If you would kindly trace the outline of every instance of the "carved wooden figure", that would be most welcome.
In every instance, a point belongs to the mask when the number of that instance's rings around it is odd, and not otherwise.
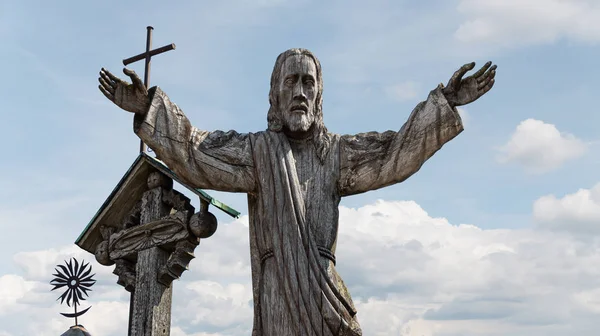
[[[127,69],[132,84],[123,81],[104,69],[100,73],[100,89],[106,97],[123,109],[134,113],[134,131],[181,179],[198,188],[247,193],[250,219],[250,242],[254,307],[253,336],[298,335],[363,335],[351,297],[335,267],[335,252],[338,229],[338,207],[341,197],[362,193],[401,182],[417,172],[426,160],[464,129],[456,106],[467,104],[479,98],[493,87],[496,67],[489,62],[472,76],[462,78],[475,64],[466,64],[455,73],[446,86],[440,85],[430,93],[426,100],[418,104],[399,131],[373,132],[350,135],[339,135],[328,132],[323,122],[322,97],[323,82],[320,63],[312,53],[304,49],[291,49],[278,56],[271,78],[270,107],[267,115],[268,129],[259,133],[211,132],[193,127],[181,109],[158,87],[147,90],[136,75]]]
[[[202,238],[209,238],[216,230],[217,222],[215,216],[208,211],[209,203],[236,218],[239,213],[214,199],[202,191],[182,184],[200,197],[200,212],[196,213],[188,198],[173,188],[173,180],[182,181],[171,171],[159,161],[145,154],[141,153],[127,173],[75,243],[90,253],[94,253],[98,262],[105,266],[115,265],[114,273],[118,276],[118,283],[131,293],[129,335],[140,336],[165,336],[170,334],[172,281],[180,277],[194,257],[194,250]]]

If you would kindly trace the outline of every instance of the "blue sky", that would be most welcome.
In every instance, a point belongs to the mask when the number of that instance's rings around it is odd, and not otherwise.
[[[553,0],[343,1],[276,0],[81,2],[8,1],[0,3],[0,64],[2,101],[0,142],[4,144],[0,178],[0,227],[3,233],[0,257],[0,335],[22,335],[16,321],[28,322],[23,311],[37,312],[40,325],[53,325],[51,335],[69,326],[60,319],[47,285],[53,265],[72,255],[86,256],[71,245],[137,155],[138,140],[132,131],[132,115],[115,108],[97,89],[97,74],[102,66],[123,78],[121,60],[144,51],[146,25],[154,26],[154,48],[175,42],[177,49],[153,58],[151,84],[158,85],[181,107],[196,127],[209,130],[259,131],[265,129],[270,74],[277,54],[293,46],[311,49],[321,61],[324,75],[324,120],[330,131],[343,134],[400,129],[413,107],[464,63],[493,61],[498,67],[495,87],[481,99],[461,109],[466,130],[430,159],[419,172],[404,183],[342,200],[342,213],[363,215],[342,216],[338,256],[341,273],[359,303],[359,315],[366,335],[490,335],[503,330],[515,335],[551,335],[569,331],[589,336],[600,311],[600,281],[598,265],[600,225],[599,152],[597,98],[600,52],[600,4],[593,0]],[[194,303],[175,301],[174,335],[246,335],[252,319],[245,297],[249,287],[246,217],[236,221],[219,213],[220,231],[198,247],[192,269],[177,285],[176,294],[199,297]],[[122,335],[123,323],[111,329],[99,323],[101,312],[125,312],[126,301],[109,270],[103,270],[99,297],[89,299],[99,308],[88,313],[97,334]],[[245,214],[246,200],[243,194],[211,193]],[[460,272],[469,267],[482,276],[471,284]],[[236,318],[219,320],[217,312],[240,309]],[[553,296],[533,295],[534,288],[546,288]],[[382,277],[357,276],[367,269]],[[565,311],[541,308],[561,303]],[[384,258],[394,252],[401,264]],[[142,75],[143,63],[130,66]],[[218,254],[223,243],[233,249]],[[387,273],[369,268],[380,264]],[[374,233],[365,223],[382,228]],[[24,263],[36,264],[45,274]],[[378,316],[388,323],[373,323]]]

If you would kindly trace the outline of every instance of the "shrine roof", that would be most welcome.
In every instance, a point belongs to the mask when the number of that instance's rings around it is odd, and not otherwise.
[[[183,181],[161,161],[144,153],[140,154],[133,163],[80,235],[75,242],[75,244],[94,255],[97,244],[101,242],[100,226],[111,226],[115,227],[121,224],[128,212],[141,197],[143,193],[147,190],[147,185],[146,181],[149,174],[153,171],[158,170],[171,178],[211,205],[221,210],[227,214],[235,218],[239,217],[240,212],[217,200],[204,191],[193,187]]]
[[[62,336],[91,336],[91,335],[82,325],[78,325],[76,326],[72,326],[71,328],[61,335]]]

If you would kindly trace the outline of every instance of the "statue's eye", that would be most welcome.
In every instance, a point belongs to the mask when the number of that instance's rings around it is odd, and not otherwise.
[[[290,86],[294,84],[294,82],[293,78],[287,78],[284,82],[285,85]]]
[[[307,85],[313,86],[315,83],[316,82],[312,79],[306,79],[305,81],[304,79],[304,84]]]

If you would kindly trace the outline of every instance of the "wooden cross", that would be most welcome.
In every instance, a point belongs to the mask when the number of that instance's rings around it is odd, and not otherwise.
[[[123,60],[123,64],[126,66],[130,64],[140,60],[145,59],[144,81],[144,85],[148,91],[149,88],[150,72],[150,65],[151,57],[171,50],[175,50],[175,44],[173,43],[153,50],[149,50],[152,48],[152,35],[153,27],[148,25],[147,29],[146,50],[145,52],[129,58]],[[140,152],[146,152],[147,148],[143,141],[140,141]]]

